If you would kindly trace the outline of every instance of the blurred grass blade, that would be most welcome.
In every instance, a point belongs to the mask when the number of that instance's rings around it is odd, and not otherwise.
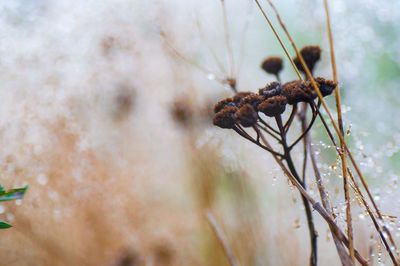
[[[22,199],[24,196],[24,195],[28,188],[28,186],[26,186],[22,188],[17,188],[7,191],[6,192],[2,186],[0,189],[0,201],[5,201],[18,199]]]
[[[2,221],[0,221],[0,229],[6,229],[12,227],[11,225],[6,222]]]

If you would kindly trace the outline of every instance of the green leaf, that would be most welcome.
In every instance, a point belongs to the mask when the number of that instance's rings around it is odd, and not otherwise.
[[[11,225],[6,222],[2,221],[0,221],[0,229],[6,229],[12,227]]]
[[[28,186],[26,186],[22,188],[16,188],[8,191],[2,190],[0,188],[0,201],[7,201],[17,199],[22,199],[28,188]]]

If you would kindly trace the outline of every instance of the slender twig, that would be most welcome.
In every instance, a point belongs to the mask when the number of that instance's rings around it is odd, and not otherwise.
[[[333,117],[326,103],[320,90],[312,76],[312,75],[302,56],[290,35],[287,30],[278,13],[275,7],[271,1],[267,0],[271,7],[273,9],[280,24],[292,45],[306,73],[322,104],[327,113],[336,132],[338,136],[342,142],[345,149],[364,187],[371,202],[374,207],[379,219],[384,223],[381,213],[374,200],[363,175],[352,155],[352,154],[347,144],[344,139],[343,135],[340,130]],[[394,256],[390,248],[386,248],[389,254],[392,261],[395,265],[399,265]],[[392,238],[390,231],[384,226],[383,228],[387,234],[389,238]]]
[[[332,143],[336,148],[336,150],[339,150],[339,148],[336,143],[335,139],[330,129],[329,128],[325,119],[321,113],[320,110],[321,100],[320,102],[319,100],[317,105],[313,102],[311,103],[314,107],[315,108],[318,115],[319,116],[322,123]]]
[[[300,80],[302,79],[300,74],[297,68],[284,45],[281,40],[275,29],[270,21],[268,17],[260,5],[258,0],[255,0],[256,3],[258,7],[262,13],[264,17],[268,23],[270,27],[280,44],[291,64],[297,75]]]
[[[306,172],[307,164],[308,152],[306,143],[304,138],[303,143],[303,155],[302,174],[302,179],[304,183],[306,182],[305,177],[306,179]],[[301,123],[302,133],[306,132],[306,128],[304,125],[306,124],[307,118],[307,103],[303,103],[302,105],[303,107],[301,111],[298,116]]]
[[[310,236],[311,248],[310,265],[314,266],[317,265],[317,235],[315,231],[312,214],[311,211],[310,206],[306,198],[302,194],[302,199],[306,214],[309,231]],[[287,144],[286,139],[284,128],[282,122],[281,115],[277,115],[275,118],[277,124],[281,134],[282,141],[282,145],[284,152],[284,157],[283,157],[286,161],[289,169],[291,173],[302,186],[306,190],[306,184],[302,182],[302,181],[298,175],[291,156],[290,150]]]
[[[201,27],[198,17],[197,12],[196,15],[196,25],[203,42],[205,43],[207,47],[214,59],[214,60],[216,63],[221,72],[225,74],[226,75],[228,75],[226,70],[216,53],[213,48],[209,44],[206,40],[205,35]]]
[[[237,66],[237,70],[236,77],[239,77],[242,68],[244,55],[244,51],[246,46],[246,40],[247,40],[246,36],[247,32],[250,22],[250,16],[253,10],[253,6],[251,3],[251,1],[249,1],[249,5],[248,12],[245,23],[242,33],[241,40],[238,64]]]
[[[173,54],[181,59],[185,62],[193,66],[204,73],[205,74],[210,74],[214,75],[216,80],[221,83],[223,83],[223,78],[218,77],[218,75],[212,71],[202,66],[193,60],[192,60],[181,53],[168,41],[166,34],[162,31],[159,32],[159,33],[169,50],[173,52]]]
[[[278,137],[272,132],[267,128],[258,123],[257,126],[265,132],[274,138],[280,143],[281,143],[281,139]]]
[[[279,131],[275,129],[267,123],[258,115],[258,118],[260,122],[272,131],[277,134],[280,135],[280,132]]]
[[[258,146],[266,150],[274,155],[281,157],[283,157],[283,154],[281,154],[275,151],[271,148],[263,145],[259,142],[257,141],[248,134],[238,125],[234,127],[233,126],[233,130],[243,137],[249,140]]]
[[[346,217],[348,236],[350,243],[350,258],[354,263],[354,252],[353,233],[352,226],[351,207],[351,203],[349,194],[349,190],[347,172],[347,165],[346,156],[344,150],[344,146],[342,140],[340,140],[340,146],[341,150],[340,155],[342,163],[342,171],[344,187],[346,206]],[[324,0],[324,4],[326,16],[328,33],[330,50],[332,70],[333,74],[333,80],[338,84],[338,80],[336,67],[336,63],[334,51],[333,38],[331,28],[329,11],[328,4],[327,0]],[[335,94],[337,114],[338,122],[341,133],[344,137],[343,123],[341,107],[341,103],[340,90],[339,85],[335,89]]]
[[[297,181],[283,163],[281,159],[274,155],[272,155],[275,160],[281,168],[285,175],[290,181],[308,201],[313,207],[322,217],[329,225],[333,234],[343,243],[348,248],[349,242],[345,235],[336,224],[333,220],[329,213],[324,209],[320,203],[315,201],[302,186],[299,181]],[[355,254],[356,258],[360,263],[362,265],[368,266],[368,262],[361,256],[357,250],[355,250]],[[271,147],[265,138],[261,135],[261,139],[266,147]]]
[[[329,200],[328,195],[322,183],[322,180],[320,172],[318,168],[317,163],[316,157],[311,144],[311,137],[308,133],[304,138],[304,140],[310,153],[311,162],[314,172],[318,189],[319,191],[322,203],[327,212],[333,217],[334,214]],[[350,258],[342,243],[334,233],[332,230],[331,226],[329,226],[331,231],[334,242],[340,258],[343,265],[349,266],[354,264]],[[306,127],[306,122],[304,119],[302,127]]]
[[[301,140],[305,137],[313,125],[316,117],[317,115],[315,111],[314,110],[312,114],[312,118],[310,122],[303,130],[303,132],[289,147],[289,151],[290,150]]]
[[[354,185],[355,190],[356,188],[356,193],[358,194],[360,199],[368,213],[374,225],[380,236],[380,238],[386,249],[390,249],[390,247],[386,239],[383,234],[382,230],[381,230],[379,225],[374,215],[365,199],[351,172],[350,169],[347,168],[348,175],[349,175]],[[395,257],[391,258],[394,259],[394,258]]]
[[[211,211],[208,210],[206,213],[207,219],[209,223],[221,245],[225,253],[226,254],[231,266],[237,266],[237,260],[236,260],[225,236],[222,230],[219,226],[214,216]]]
[[[227,48],[230,64],[230,73],[231,77],[233,76],[235,72],[234,69],[234,59],[233,54],[230,37],[228,24],[226,8],[225,1],[223,0],[221,0],[222,9],[223,13],[223,17],[224,25],[225,36]]]
[[[296,104],[292,106],[292,110],[290,115],[287,121],[284,126],[285,133],[286,132],[287,132],[291,124],[292,123],[297,112],[297,104]]]

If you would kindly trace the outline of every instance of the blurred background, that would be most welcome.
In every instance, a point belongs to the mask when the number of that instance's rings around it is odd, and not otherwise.
[[[240,265],[307,265],[310,250],[306,221],[299,194],[281,173],[270,155],[232,132],[212,126],[212,107],[219,99],[233,95],[231,91],[217,80],[235,76],[239,91],[256,91],[275,79],[259,67],[266,56],[281,56],[284,60],[283,81],[296,80],[295,73],[256,5],[251,1],[226,1],[226,28],[220,0],[191,1],[183,0],[52,1],[47,0],[1,2],[0,63],[1,96],[0,115],[0,184],[7,188],[30,185],[25,199],[0,204],[0,219],[10,222],[14,227],[0,232],[1,265],[230,265],[206,217],[206,213],[212,213],[225,235]],[[398,242],[400,235],[400,200],[398,186],[399,171],[400,83],[400,1],[336,0],[329,1],[347,137],[382,212]],[[321,45],[322,57],[315,75],[332,79],[323,1],[305,0],[274,1],[283,20],[298,46]],[[344,228],[344,202],[340,172],[335,152],[318,120],[312,131],[313,142],[332,204],[338,214],[337,221]],[[353,193],[354,230],[357,250],[374,265],[391,265],[368,218]],[[314,212],[318,235],[320,265],[339,265],[340,261],[325,222]],[[292,56],[294,53],[270,9],[261,1]],[[308,183],[312,196],[319,198],[312,171],[308,171]],[[300,148],[295,154],[296,163],[301,164],[302,156]],[[296,121],[293,138],[299,133],[300,126]],[[334,97],[330,97],[329,103],[334,111]],[[227,27],[231,46],[226,42]]]

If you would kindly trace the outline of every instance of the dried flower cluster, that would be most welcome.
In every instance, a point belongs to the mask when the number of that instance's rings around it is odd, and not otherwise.
[[[336,82],[321,77],[313,78],[314,82],[307,80],[297,80],[281,83],[279,74],[283,67],[283,59],[276,57],[271,57],[264,60],[260,67],[268,73],[275,75],[277,80],[268,84],[264,87],[258,90],[258,94],[251,92],[236,92],[233,97],[224,99],[217,103],[214,108],[214,115],[213,124],[222,128],[232,129],[242,137],[248,140],[272,154],[277,162],[287,174],[288,172],[303,190],[307,193],[304,174],[300,177],[292,158],[291,151],[302,139],[307,146],[307,134],[312,127],[319,111],[320,102],[316,103],[314,102],[317,98],[316,87],[324,97],[331,94],[337,86]],[[314,225],[310,204],[306,198],[306,194],[302,194],[302,199],[309,229],[311,244],[311,248],[310,265],[317,265],[317,236]],[[308,68],[313,72],[314,68],[320,57],[321,49],[317,46],[306,46],[301,51],[301,55]],[[299,103],[303,103],[303,107],[299,117],[302,119],[302,132],[294,142],[288,144],[287,134],[290,129],[295,116],[299,112],[297,107]],[[264,134],[271,136],[281,145],[281,149],[275,150],[269,143]],[[282,122],[282,113],[284,113],[288,104],[291,105],[291,113],[288,117],[287,121]],[[312,117],[308,123],[305,114],[307,106],[310,106]],[[264,121],[262,116],[260,113],[275,120],[275,126],[269,121]],[[294,61],[300,71],[304,72],[299,59],[295,57]],[[251,136],[247,128],[255,130],[256,137]],[[287,166],[281,162],[285,161]]]
[[[250,92],[239,92],[234,97],[224,99],[217,103],[214,108],[215,115],[213,121],[214,125],[224,128],[233,128],[237,122],[244,127],[250,127],[255,125],[258,120],[258,111],[270,117],[274,117],[282,114],[285,110],[287,104],[294,105],[300,102],[311,102],[318,97],[310,81],[305,81],[297,80],[284,83],[283,85],[279,82],[273,82],[260,89],[258,94]],[[330,95],[337,85],[335,82],[318,77],[315,80],[323,96]]]

